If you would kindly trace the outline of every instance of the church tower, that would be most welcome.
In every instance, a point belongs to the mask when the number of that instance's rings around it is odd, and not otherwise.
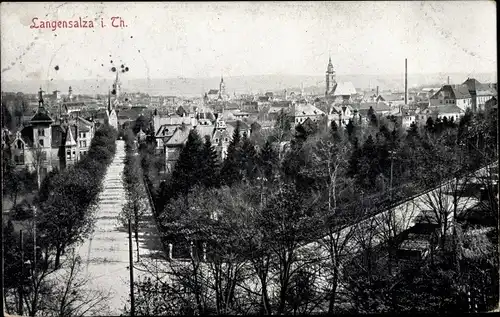
[[[225,94],[225,84],[222,76],[221,74],[221,79],[219,88],[219,92],[221,96],[224,96]]]
[[[121,81],[120,83],[118,71],[116,73],[115,83],[114,81],[113,86],[113,92],[115,96],[115,99],[118,100],[120,95],[121,85]]]
[[[31,156],[31,161],[34,162],[38,161],[41,169],[42,178],[45,176],[46,172],[50,171],[52,167],[51,151],[52,145],[52,132],[51,127],[54,122],[45,108],[42,89],[40,87],[39,96],[39,105],[37,111],[30,121],[32,127],[33,139],[33,147],[37,149]]]
[[[118,129],[118,122],[116,110],[114,106],[112,105],[111,100],[111,95],[109,91],[108,92],[108,107],[106,113],[107,114],[106,119],[107,123],[116,129]]]
[[[331,56],[329,59],[329,62],[327,66],[326,75],[326,88],[325,95],[329,95],[328,94],[334,86],[336,84],[335,73],[331,59]]]

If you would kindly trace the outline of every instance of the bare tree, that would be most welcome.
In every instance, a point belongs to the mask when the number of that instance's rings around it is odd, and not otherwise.
[[[326,207],[319,210],[324,236],[318,240],[321,251],[327,254],[322,273],[328,276],[327,296],[329,313],[334,313],[338,288],[341,276],[341,268],[344,258],[350,254],[349,244],[353,237],[355,225],[346,226],[346,224],[352,224],[360,220],[361,213],[353,209],[348,213],[343,207],[351,202],[350,208],[355,198],[351,189],[354,185],[351,179],[346,177],[350,144],[339,132],[334,132],[334,136],[321,137],[314,146],[311,165],[307,172],[311,173],[324,184],[326,191]]]
[[[30,146],[31,162],[33,168],[36,173],[37,177],[37,182],[38,190],[40,190],[41,186],[42,179],[41,170],[42,167],[47,158],[46,156],[47,154],[44,150],[40,144],[35,142],[31,148]]]
[[[139,234],[141,223],[143,218],[147,212],[148,202],[144,195],[140,196],[134,191],[127,191],[127,200],[123,207],[122,211],[119,215],[119,219],[122,225],[126,228],[128,225],[128,220],[131,219],[131,224],[132,230],[134,234],[134,239],[136,243],[137,259],[138,262],[140,257],[139,250]]]
[[[75,252],[73,248],[69,253],[63,265],[62,269],[55,272],[44,282],[47,293],[46,292],[39,303],[41,314],[45,316],[56,316],[60,317],[73,316],[83,316],[97,314],[102,314],[106,307],[106,302],[110,297],[109,293],[99,290],[95,290],[88,287],[89,281],[88,277],[83,276],[82,262],[79,256]]]

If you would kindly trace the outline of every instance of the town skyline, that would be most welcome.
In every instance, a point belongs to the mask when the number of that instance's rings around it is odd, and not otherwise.
[[[228,90],[231,94],[263,93],[267,91],[282,92],[285,88],[290,92],[295,90],[299,91],[303,87],[307,94],[323,94],[325,83],[324,75],[319,74],[315,76],[285,75],[223,76]],[[210,89],[218,87],[220,76],[203,78],[185,78],[179,77],[155,79],[139,78],[140,79],[120,78],[124,92],[135,92],[140,91],[155,95],[176,95],[186,97],[200,97]],[[75,80],[61,80],[53,81],[41,80],[3,81],[2,92],[20,92],[30,94],[36,94],[41,86],[45,94],[57,90],[67,94],[68,87],[72,86],[75,94],[106,94],[113,83],[114,77],[110,76],[108,78]],[[468,78],[474,78],[483,83],[496,82],[497,78],[496,72],[471,74],[465,73],[434,73],[421,75],[412,73],[408,74],[409,89],[414,89],[418,87],[438,87],[448,82],[453,85],[462,83]],[[404,87],[404,73],[383,76],[375,75],[337,75],[340,80],[352,81],[358,90],[375,89],[378,85],[381,91],[402,91]]]
[[[59,80],[109,78],[111,66],[126,63],[131,71],[125,76],[130,79],[185,78],[230,77],[246,75],[270,75],[277,74],[310,76],[323,75],[330,56],[338,76],[355,74],[376,75],[402,74],[404,70],[404,59],[409,58],[408,72],[417,74],[461,72],[473,74],[496,70],[496,20],[493,2],[463,2],[459,6],[452,2],[391,2],[369,3],[363,2],[305,3],[244,3],[192,4],[184,3],[152,4],[154,11],[136,2],[125,8],[112,4],[90,6],[83,3],[62,4],[56,10],[53,4],[35,4],[25,7],[20,3],[2,4],[2,60],[2,80]],[[41,21],[89,20],[95,23],[95,28],[63,29],[29,29],[37,15]],[[105,28],[100,26],[100,18],[107,20],[117,15],[129,24],[126,28]],[[461,26],[464,19],[470,21],[470,25]],[[446,19],[450,14],[457,18]],[[45,18],[40,12],[47,12]]]

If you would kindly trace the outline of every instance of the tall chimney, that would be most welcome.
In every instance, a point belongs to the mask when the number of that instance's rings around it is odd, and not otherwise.
[[[376,95],[378,98],[379,92],[379,86],[376,86]]]
[[[448,76],[447,79],[447,83],[449,86],[450,82],[450,76]]]
[[[409,103],[408,102],[408,95],[407,78],[407,60],[405,57],[405,104]]]

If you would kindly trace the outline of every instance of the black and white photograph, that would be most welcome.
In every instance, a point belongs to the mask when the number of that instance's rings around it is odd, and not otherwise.
[[[119,2],[1,2],[0,7],[1,64],[2,304],[4,316],[34,317],[234,315],[447,314],[499,312],[500,292],[497,35],[497,2],[479,1],[347,1]]]

